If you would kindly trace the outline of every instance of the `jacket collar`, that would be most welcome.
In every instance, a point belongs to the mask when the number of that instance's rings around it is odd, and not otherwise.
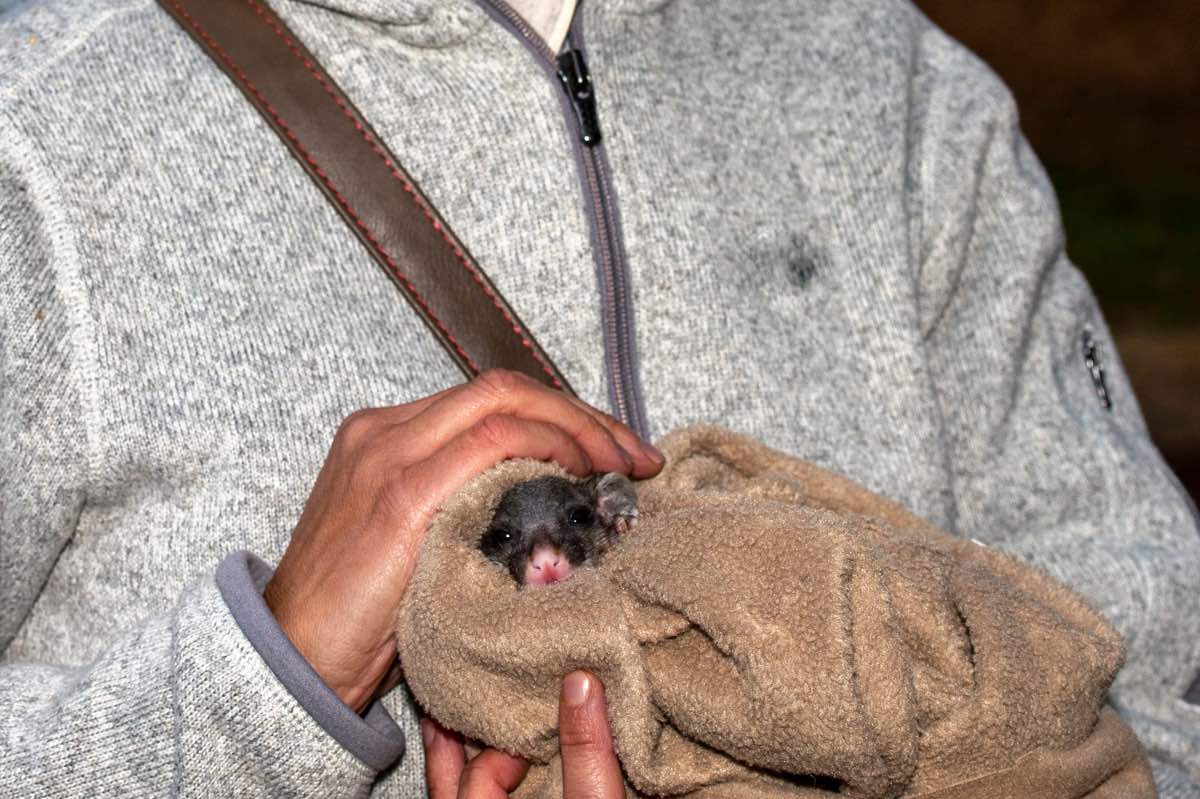
[[[466,25],[468,18],[475,16],[481,5],[489,0],[287,0],[291,2],[323,8],[355,18],[387,25],[417,26]],[[584,0],[578,5],[602,5],[620,11],[643,13],[657,11],[669,4],[674,0]]]
[[[452,22],[466,14],[473,14],[478,7],[473,0],[286,0],[290,4],[303,5],[325,9],[353,18],[382,24],[406,26],[421,26]]]

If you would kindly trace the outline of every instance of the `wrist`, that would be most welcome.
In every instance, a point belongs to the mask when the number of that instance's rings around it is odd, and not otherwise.
[[[284,585],[273,577],[264,588],[263,599],[279,628],[326,685],[351,709],[360,714],[369,705],[381,683],[395,662],[396,652],[394,637],[390,636],[366,652],[342,653],[337,652],[339,641],[336,635],[322,635],[321,629],[336,630],[341,622],[334,619],[325,624],[314,624],[311,616],[316,610],[311,603],[297,603]]]
[[[352,695],[339,696],[289,638],[264,600],[264,591],[273,572],[266,563],[246,552],[234,552],[220,564],[215,575],[218,588],[233,619],[247,640],[292,699],[334,739],[346,749],[376,771],[385,768],[399,757],[404,747],[403,734],[381,703],[372,703],[368,713],[356,713],[344,700]]]

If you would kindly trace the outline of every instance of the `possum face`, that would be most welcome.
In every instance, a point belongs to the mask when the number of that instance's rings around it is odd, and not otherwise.
[[[620,474],[610,473],[578,482],[555,476],[544,476],[515,485],[504,494],[490,524],[479,545],[481,552],[490,560],[505,567],[519,584],[535,586],[546,585],[566,579],[580,566],[596,562],[615,541],[618,535],[628,530],[636,518],[636,495],[629,480]]]

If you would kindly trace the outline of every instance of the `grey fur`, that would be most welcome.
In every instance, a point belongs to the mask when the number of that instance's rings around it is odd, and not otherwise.
[[[498,505],[490,525],[481,538],[480,549],[484,556],[505,568],[519,584],[525,584],[526,567],[536,547],[548,546],[562,553],[573,567],[598,563],[603,554],[633,525],[637,517],[637,497],[631,482],[619,473],[607,473],[578,482],[555,476],[544,476],[517,484],[505,492]]]

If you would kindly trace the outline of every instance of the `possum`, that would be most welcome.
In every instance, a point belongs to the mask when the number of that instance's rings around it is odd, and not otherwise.
[[[606,473],[578,482],[556,476],[543,476],[517,484],[505,492],[478,547],[487,559],[505,568],[518,584],[524,586],[544,586],[567,579],[580,566],[597,564],[604,553],[635,523],[637,516],[637,498],[631,481],[619,473]]]

